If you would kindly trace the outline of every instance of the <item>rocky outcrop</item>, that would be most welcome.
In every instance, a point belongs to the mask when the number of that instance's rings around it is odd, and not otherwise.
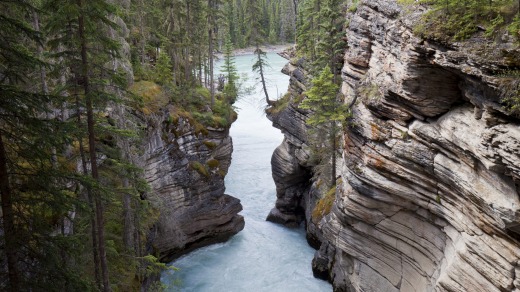
[[[212,128],[200,129],[193,126],[188,120],[181,117],[176,121],[171,118],[169,112],[175,109],[170,105],[163,118],[148,127],[145,150],[145,177],[152,189],[149,198],[155,205],[160,213],[156,227],[151,236],[153,249],[159,253],[162,261],[170,261],[183,254],[202,246],[224,241],[244,228],[244,218],[237,214],[243,209],[239,200],[231,196],[225,194],[224,178],[231,163],[232,143],[228,128],[216,129]]]
[[[268,118],[273,122],[273,126],[281,130],[284,135],[284,140],[275,150],[271,159],[272,173],[276,188],[277,198],[275,206],[268,215],[267,220],[290,227],[297,227],[304,223],[307,231],[307,242],[317,250],[323,240],[321,232],[317,226],[317,221],[312,219],[312,213],[317,203],[321,198],[321,194],[311,181],[314,164],[310,156],[310,151],[307,142],[307,127],[306,122],[309,112],[298,108],[298,103],[309,84],[310,77],[306,69],[307,63],[302,59],[296,60],[293,51],[289,50],[279,55],[292,60],[281,71],[290,77],[289,90],[284,98],[288,100],[287,104],[282,108],[267,111]],[[321,278],[328,278],[327,269],[315,268],[315,275]]]
[[[520,121],[505,110],[500,102],[500,80],[493,73],[510,65],[500,59],[490,60],[475,54],[477,42],[444,45],[417,38],[411,30],[421,10],[405,11],[393,0],[360,0],[356,11],[349,14],[348,43],[343,71],[343,91],[347,105],[354,101],[352,126],[345,128],[343,154],[338,172],[341,176],[332,211],[318,223],[321,245],[313,262],[315,274],[331,279],[336,291],[520,291]],[[300,161],[295,156],[276,160],[274,165],[280,161]],[[518,50],[503,46],[509,54],[520,54]]]
[[[306,124],[307,112],[300,109],[293,103],[305,90],[308,82],[303,60],[288,64],[281,70],[290,77],[289,89],[285,98],[288,102],[284,107],[277,110],[267,110],[267,117],[273,122],[273,126],[281,130],[284,135],[284,141],[275,150],[271,158],[272,172],[276,187],[277,198],[275,207],[270,212],[266,220],[285,225],[289,227],[298,227],[307,217],[305,211],[310,209],[306,206],[311,202],[310,182],[312,167],[308,162],[309,158],[309,150],[306,144],[307,136],[307,129]],[[288,59],[294,56],[294,52],[288,51],[279,55]]]
[[[488,61],[474,54],[462,44],[446,47],[416,38],[412,32],[414,14],[403,17],[401,8],[392,0],[361,1],[356,12],[349,16],[350,26],[346,33],[350,48],[346,51],[343,73],[345,95],[348,103],[356,98],[352,126],[346,130],[341,173],[343,185],[337,190],[333,211],[319,223],[325,238],[335,248],[334,256],[327,255],[331,278],[337,291],[510,291],[520,288],[518,277],[520,250],[518,227],[520,220],[519,180],[520,150],[520,122],[507,114],[500,103],[497,78],[489,73],[506,64]]]

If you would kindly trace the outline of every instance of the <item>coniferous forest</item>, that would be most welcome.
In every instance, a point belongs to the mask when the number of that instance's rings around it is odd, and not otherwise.
[[[140,143],[147,129],[146,124],[168,104],[176,105],[170,122],[180,118],[188,119],[201,133],[208,127],[227,128],[237,118],[233,106],[240,94],[240,83],[232,58],[233,49],[253,47],[256,58],[252,69],[259,75],[265,94],[265,103],[275,108],[285,103],[283,99],[275,101],[268,96],[264,77],[267,61],[261,47],[270,44],[298,44],[294,57],[305,63],[311,81],[301,108],[314,112],[307,124],[327,136],[311,146],[328,171],[317,171],[326,183],[327,190],[335,188],[337,151],[343,122],[351,116],[350,108],[345,108],[339,95],[344,52],[347,47],[345,13],[355,11],[359,1],[333,0],[0,0],[0,291],[138,291],[143,288],[160,290],[160,285],[148,282],[167,267],[150,248],[149,235],[159,215],[155,205],[146,199],[151,190],[143,176]],[[519,39],[520,10],[516,1],[445,0],[413,1],[399,0],[399,4],[412,5],[426,4],[433,8],[415,29],[416,35],[443,43],[465,40],[480,29],[491,40],[498,31],[508,31]],[[504,103],[513,112],[519,112],[518,82],[504,95]],[[219,78],[215,73],[216,56],[224,54],[224,74]],[[518,71],[508,72],[514,80],[518,81]]]
[[[2,202],[0,236],[0,290],[19,291],[39,291],[138,290],[144,280],[165,268],[147,246],[147,237],[158,213],[146,198],[149,188],[142,176],[138,145],[144,130],[137,121],[144,120],[170,102],[177,105],[176,115],[186,117],[201,126],[229,126],[233,119],[231,104],[237,96],[231,59],[226,90],[216,88],[213,70],[215,53],[227,50],[260,44],[294,42],[296,1],[196,0],[111,1],[103,0],[33,0],[2,1],[0,7],[0,188]],[[201,113],[200,108],[211,107],[212,111]]]

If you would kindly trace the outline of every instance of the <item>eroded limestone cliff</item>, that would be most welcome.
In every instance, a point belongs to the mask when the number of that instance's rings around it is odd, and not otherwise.
[[[198,129],[186,119],[181,117],[174,121],[170,118],[170,113],[175,107],[170,105],[165,111],[164,117],[158,118],[154,123],[150,123],[147,131],[144,160],[145,177],[152,189],[149,196],[160,212],[160,217],[151,236],[152,245],[154,250],[159,253],[162,261],[170,261],[183,254],[202,246],[224,241],[244,228],[244,220],[242,216],[237,214],[243,209],[239,199],[225,194],[224,178],[230,165],[233,147],[228,128],[212,128]]]
[[[393,0],[361,0],[356,11],[347,15],[349,26],[346,33],[348,47],[342,72],[345,104],[354,101],[352,126],[345,128],[343,152],[339,172],[341,176],[331,212],[316,223],[310,214],[318,197],[308,181],[309,172],[304,113],[292,105],[271,117],[275,126],[283,130],[287,138],[273,155],[273,176],[277,185],[278,203],[270,215],[271,220],[284,223],[299,222],[299,216],[306,214],[307,229],[312,243],[322,243],[313,262],[314,273],[333,282],[335,291],[520,291],[520,121],[506,111],[500,103],[499,81],[493,72],[512,66],[503,59],[488,60],[475,47],[483,43],[466,43],[443,45],[423,40],[413,34],[412,29],[422,10],[406,11]],[[290,64],[286,68],[291,77],[291,91],[295,96],[305,89],[306,80],[300,76],[301,66]],[[518,50],[504,44],[500,49],[509,54],[520,54]]]

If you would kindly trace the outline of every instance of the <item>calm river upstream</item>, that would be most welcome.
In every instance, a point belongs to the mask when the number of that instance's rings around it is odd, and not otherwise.
[[[315,251],[306,244],[304,229],[288,229],[265,220],[276,199],[275,186],[271,176],[270,158],[275,148],[281,143],[283,136],[278,129],[273,128],[263,112],[264,100],[260,85],[256,85],[253,94],[241,98],[236,104],[238,111],[238,119],[232,126],[231,131],[234,147],[231,166],[225,181],[228,194],[240,199],[244,208],[241,213],[245,218],[246,225],[244,230],[225,243],[202,248],[180,258],[171,264],[180,270],[163,272],[162,283],[170,287],[166,291],[227,292],[268,292],[332,291],[331,285],[326,282],[313,278],[311,268],[311,261]],[[273,53],[268,53],[270,67],[267,76],[269,83],[271,100],[282,94],[287,90],[289,78],[280,71],[287,61]],[[236,64],[239,74],[247,74],[249,87],[257,83],[251,70],[253,55],[235,57]]]

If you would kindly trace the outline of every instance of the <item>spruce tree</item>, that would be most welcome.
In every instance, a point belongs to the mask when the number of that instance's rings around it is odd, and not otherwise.
[[[260,47],[265,41],[266,35],[265,37],[266,32],[263,28],[261,14],[262,16],[262,10],[261,6],[259,2],[254,0],[248,0],[248,6],[249,10],[248,19],[251,28],[247,37],[248,41],[253,44],[255,48],[254,52],[256,60],[252,67],[253,71],[257,72],[259,75],[259,77],[265,97],[266,103],[269,106],[273,105],[273,101],[270,100],[267,90],[267,85],[265,77],[265,68],[268,67],[267,58],[266,54]]]
[[[16,117],[22,114],[28,119],[34,118],[30,115],[24,114],[24,107],[28,104],[35,104],[40,108],[40,97],[29,94],[18,85],[24,82],[24,74],[28,72],[29,68],[38,66],[39,61],[18,45],[18,40],[28,38],[32,41],[38,41],[38,35],[19,17],[33,7],[26,1],[15,2],[7,1],[0,1],[0,70],[0,93],[2,97],[0,121],[0,186],[2,213],[2,223],[4,247],[9,281],[7,287],[1,287],[13,291],[17,291],[21,289],[20,269],[18,261],[20,257],[20,240],[15,211],[15,194],[12,186],[13,172],[12,160],[8,152],[9,144],[15,145],[24,141],[15,134],[14,125],[19,122]]]
[[[160,50],[157,60],[156,65],[155,63],[154,77],[155,81],[160,84],[168,84],[172,79],[172,69],[171,60],[164,47],[163,46]]]
[[[231,39],[229,36],[226,40],[225,49],[224,59],[224,63],[222,67],[222,72],[226,75],[227,83],[224,87],[224,93],[228,98],[231,105],[235,101],[238,95],[238,86],[237,82],[239,77],[237,71],[234,60],[233,53],[233,48],[231,43]]]
[[[67,184],[67,179],[73,176],[68,169],[67,164],[57,158],[58,153],[62,152],[70,141],[68,134],[71,130],[70,125],[56,117],[56,107],[63,105],[63,99],[59,96],[51,96],[47,86],[46,73],[50,65],[41,61],[38,57],[42,55],[42,47],[45,42],[39,29],[39,19],[35,13],[41,11],[29,1],[0,1],[0,93],[2,97],[0,121],[0,187],[2,211],[2,227],[3,231],[1,257],[7,259],[8,281],[0,281],[0,290],[22,291],[41,290],[52,291],[65,288],[69,290],[86,290],[85,282],[81,279],[74,263],[77,259],[75,249],[78,245],[77,239],[70,228],[65,226],[68,217],[73,217],[76,200]]]
[[[309,90],[305,92],[306,97],[299,106],[300,108],[310,110],[311,114],[307,121],[308,125],[315,128],[317,133],[324,133],[327,137],[323,144],[318,140],[313,143],[318,152],[323,152],[322,163],[330,165],[329,172],[330,170],[329,186],[334,187],[336,180],[336,154],[338,146],[337,139],[341,129],[340,125],[344,122],[349,115],[348,110],[338,98],[339,92],[339,86],[332,81],[334,77],[329,67],[327,65],[321,72],[319,76],[312,80],[312,86]]]
[[[113,88],[117,87],[120,80],[112,69],[106,66],[118,56],[119,48],[118,43],[110,38],[110,30],[118,28],[111,18],[115,13],[116,7],[104,0],[92,0],[87,2],[83,0],[48,0],[46,4],[48,9],[54,9],[58,11],[49,22],[49,31],[56,38],[52,41],[56,50],[67,49],[61,54],[66,61],[64,65],[69,67],[72,72],[70,82],[73,92],[78,97],[78,119],[82,114],[80,107],[84,107],[86,116],[86,126],[85,130],[88,149],[88,156],[90,183],[87,179],[82,182],[85,188],[92,194],[95,223],[93,235],[97,252],[93,257],[99,256],[99,262],[94,258],[96,265],[95,269],[100,272],[101,279],[98,285],[105,291],[111,291],[105,239],[105,205],[107,190],[103,188],[102,178],[99,169],[98,155],[99,123],[94,113],[104,109],[109,101],[116,101]]]
[[[322,0],[321,9],[319,12],[319,18],[321,21],[318,32],[318,41],[316,44],[316,57],[313,66],[319,70],[327,65],[332,70],[334,77],[334,83],[338,82],[338,76],[342,66],[343,54],[346,47],[346,43],[343,39],[344,33],[344,21],[341,6],[343,0]]]
[[[259,78],[265,97],[265,99],[267,106],[272,106],[274,103],[269,97],[267,89],[267,82],[265,76],[265,71],[269,66],[266,53],[260,48],[258,44],[257,44],[254,52],[256,60],[252,67],[253,71],[257,72],[259,74]]]
[[[217,6],[216,5],[215,0],[208,0],[208,38],[209,44],[208,48],[209,64],[210,84],[211,106],[213,108],[215,101],[215,95],[214,72],[214,43],[215,21],[215,15]]]

